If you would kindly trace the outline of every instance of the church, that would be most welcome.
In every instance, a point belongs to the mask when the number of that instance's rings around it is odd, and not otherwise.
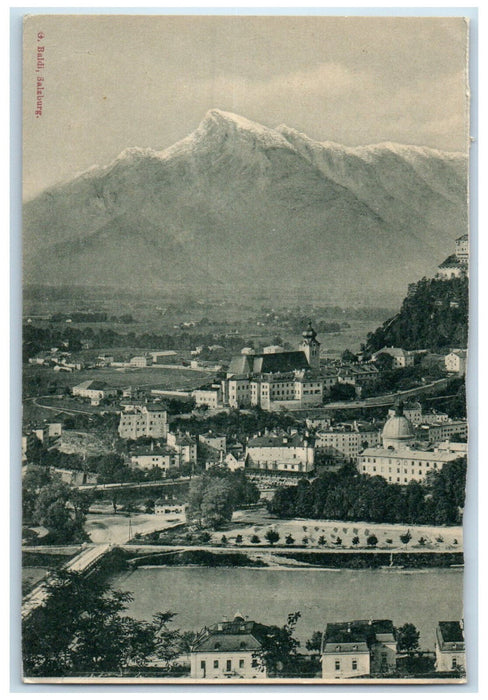
[[[385,423],[382,434],[382,447],[366,448],[358,457],[358,471],[369,476],[381,476],[389,482],[405,485],[412,480],[422,482],[429,471],[441,469],[445,464],[458,458],[459,454],[453,450],[436,447],[427,450],[415,448],[415,431],[411,421],[404,415],[402,402],[400,402],[395,411]]]
[[[248,351],[232,358],[226,378],[222,383],[223,404],[235,408],[259,406],[265,410],[277,410],[284,408],[317,406],[323,403],[324,382],[320,372],[320,343],[317,339],[317,335],[310,322],[304,331],[297,351],[286,351],[274,348],[269,352],[256,353]]]

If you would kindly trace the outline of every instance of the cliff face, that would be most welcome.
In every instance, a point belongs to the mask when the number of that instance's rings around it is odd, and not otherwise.
[[[193,133],[164,152],[133,148],[125,151],[112,163],[48,190],[24,205],[24,270],[26,283],[111,285],[127,288],[168,288],[178,283],[197,289],[205,285],[235,289],[248,287],[277,290],[307,285],[335,297],[371,294],[391,300],[392,289],[403,291],[409,281],[433,272],[437,263],[452,246],[453,239],[466,231],[466,159],[462,155],[393,144],[356,148],[316,142],[283,125],[274,130],[231,114],[212,109]]]
[[[468,319],[469,289],[467,276],[462,278],[447,280],[427,279],[421,280],[417,285],[416,292],[405,299],[398,314],[385,322],[382,326],[368,336],[367,349],[373,353],[385,346],[394,346],[406,349],[429,349],[434,351],[452,347],[466,348],[468,339]]]

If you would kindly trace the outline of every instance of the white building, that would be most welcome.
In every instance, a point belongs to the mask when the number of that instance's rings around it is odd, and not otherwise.
[[[226,452],[226,437],[215,434],[213,431],[209,431],[206,433],[198,435],[198,440],[201,444],[211,448],[217,452],[221,453],[222,459]]]
[[[93,402],[98,402],[103,399],[116,396],[118,391],[114,388],[109,386],[106,382],[97,380],[87,380],[72,388],[72,396],[79,396],[83,398],[88,398]]]
[[[441,421],[419,426],[419,431],[423,438],[432,443],[448,440],[453,436],[457,435],[464,439],[468,437],[468,426],[467,421],[456,421],[451,420],[447,421]]]
[[[372,360],[376,361],[380,355],[386,354],[393,358],[393,368],[402,368],[412,366],[415,360],[415,353],[413,352],[407,351],[401,348],[393,347],[384,347],[372,356]]]
[[[149,470],[153,468],[159,468],[162,472],[165,478],[168,474],[169,470],[174,469],[178,469],[180,465],[180,458],[177,452],[173,449],[166,447],[141,447],[130,455],[131,467],[145,470]]]
[[[261,667],[255,656],[262,646],[267,629],[264,625],[246,619],[238,612],[232,621],[225,620],[208,628],[204,628],[197,638],[193,645],[190,656],[191,664],[191,678],[198,679],[261,679],[266,677],[266,669]]]
[[[168,430],[168,425],[167,412],[160,407],[155,405],[143,405],[133,408],[129,411],[121,413],[118,431],[121,438],[135,440],[140,437],[166,438]]]
[[[455,452],[445,451],[438,448],[430,450],[413,449],[414,433],[412,423],[402,414],[400,405],[395,416],[390,417],[385,424],[382,435],[383,447],[369,448],[364,450],[357,458],[357,465],[359,473],[371,476],[382,476],[387,482],[406,484],[412,480],[423,481],[429,471],[441,469],[445,464],[458,458],[459,454]]]
[[[215,409],[223,406],[222,395],[222,388],[220,384],[210,384],[212,385],[193,390],[191,395],[192,395],[195,401],[195,405],[198,407],[204,405],[211,409]]]
[[[410,402],[405,402],[403,406],[403,415],[414,425],[419,425],[422,421],[422,407],[419,401],[412,401]],[[388,410],[388,416],[390,417],[395,415],[397,410],[393,407]]]
[[[323,636],[322,647],[322,678],[327,680],[338,679],[351,679],[370,676],[372,674],[388,673],[396,669],[397,647],[394,628],[391,620],[358,620],[349,622],[328,623]]]
[[[469,257],[469,242],[468,235],[466,234],[456,239],[456,246],[455,253],[457,258],[462,261],[468,261]]]
[[[444,357],[445,366],[447,371],[461,375],[465,374],[466,370],[467,358],[467,350],[463,349],[457,349],[452,351]]]
[[[362,425],[355,421],[351,424],[342,424],[317,431],[315,435],[315,449],[317,454],[319,453],[328,457],[332,460],[356,459],[361,451],[369,447],[375,447],[381,444],[381,430],[372,425],[368,426]]]
[[[251,438],[248,442],[245,455],[245,461],[246,469],[264,470],[275,472],[308,473],[314,470],[314,448],[308,438],[295,434],[276,435],[272,434]]]
[[[436,641],[435,645],[436,665],[436,671],[441,672],[458,671],[465,672],[466,668],[466,660],[463,621],[440,621],[436,629]]]
[[[133,367],[137,367],[142,368],[146,367],[152,364],[152,361],[150,357],[146,356],[135,356],[130,359],[129,365]]]
[[[188,434],[185,434],[168,432],[167,437],[167,444],[175,449],[180,458],[180,463],[196,463],[197,459],[197,442],[193,437]]]

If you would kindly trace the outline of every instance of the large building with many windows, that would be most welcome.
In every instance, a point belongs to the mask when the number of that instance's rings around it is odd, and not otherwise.
[[[405,484],[412,480],[423,481],[429,471],[441,469],[445,464],[458,458],[459,452],[437,447],[430,449],[416,449],[415,444],[415,432],[412,424],[403,414],[401,403],[395,415],[390,417],[385,424],[382,434],[382,447],[367,448],[358,455],[357,462],[358,472],[372,476],[381,476],[391,483]]]
[[[224,620],[210,627],[205,627],[197,637],[192,647],[190,656],[191,666],[191,677],[195,679],[258,679],[265,678],[267,674],[265,666],[259,662],[257,655],[261,649],[268,629],[266,626],[244,618],[239,612],[232,621]]]
[[[124,439],[131,439],[135,440],[141,437],[166,438],[168,430],[168,423],[167,412],[157,405],[139,405],[126,412],[121,413],[120,420],[118,428],[119,436]]]
[[[252,438],[248,441],[245,456],[245,469],[250,469],[271,472],[286,472],[296,474],[313,472],[314,468],[314,448],[309,438],[296,433],[283,435],[269,434]]]
[[[338,679],[351,679],[370,676],[372,674],[387,673],[396,669],[397,646],[394,627],[391,620],[372,620],[359,620],[348,622],[328,623],[323,636],[321,653],[322,669],[322,678],[327,680]]]

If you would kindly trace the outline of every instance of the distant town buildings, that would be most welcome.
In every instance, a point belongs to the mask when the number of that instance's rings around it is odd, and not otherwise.
[[[396,413],[386,421],[382,434],[382,447],[367,448],[357,456],[358,472],[372,476],[381,476],[390,482],[405,484],[412,480],[423,481],[430,470],[441,468],[447,463],[456,459],[460,456],[458,451],[436,447],[429,449],[415,448],[416,435],[413,425],[403,414],[402,404],[396,408]],[[438,425],[425,426],[429,437],[433,436],[432,431],[437,431],[435,434],[438,440],[445,439],[451,435],[456,434],[464,428],[467,433],[467,426],[465,422],[453,422],[448,423],[442,422]]]
[[[132,408],[125,412],[121,413],[118,429],[119,436],[124,439],[131,439],[135,440],[141,437],[166,438],[168,431],[168,423],[167,412],[157,405],[142,405]]]
[[[105,381],[95,380],[87,380],[72,388],[72,395],[90,399],[91,403],[95,405],[99,403],[100,401],[117,395],[117,389],[108,385]]]
[[[393,359],[393,368],[402,368],[412,366],[415,360],[415,353],[410,351],[404,350],[403,348],[393,347],[384,347],[372,355],[372,359],[375,363],[380,355],[390,355]]]
[[[266,677],[266,669],[259,664],[256,655],[262,647],[267,630],[265,626],[250,620],[246,620],[239,612],[232,621],[224,620],[209,627],[204,628],[195,641],[191,650],[191,677],[195,679],[236,679],[240,678],[257,679]]]
[[[369,447],[375,447],[381,444],[381,430],[373,425],[358,421],[353,421],[349,423],[341,423],[330,427],[317,430],[314,437],[316,454],[326,455],[332,461],[343,461],[347,459],[356,459],[361,451]]]
[[[449,256],[439,265],[437,275],[441,279],[449,279],[458,278],[467,274],[469,262],[469,244],[468,235],[467,234],[456,239],[455,252]]]
[[[394,627],[391,620],[357,620],[349,622],[342,622],[328,623],[323,636],[322,647],[322,678],[330,680],[335,679],[350,679],[369,676],[373,674],[385,674],[396,669],[397,646]]]

